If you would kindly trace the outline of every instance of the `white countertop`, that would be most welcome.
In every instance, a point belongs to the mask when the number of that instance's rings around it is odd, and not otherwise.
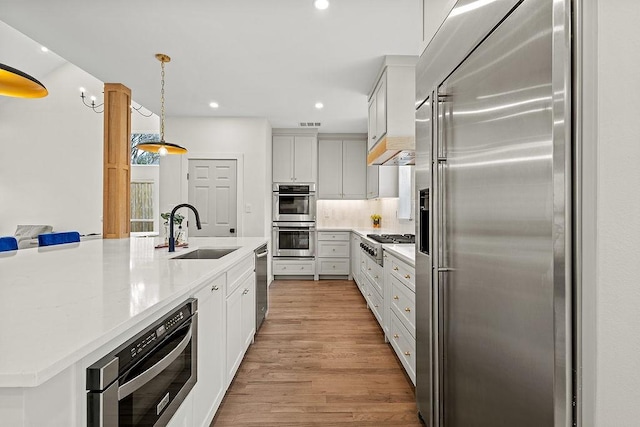
[[[415,244],[383,244],[383,250],[391,252],[394,255],[415,268]]]
[[[129,239],[91,240],[79,243],[22,250],[0,254],[0,308],[4,321],[0,325],[0,387],[30,387],[39,385],[138,324],[155,315],[159,316],[191,295],[211,278],[224,271],[268,240],[264,238],[189,238],[190,248],[177,248],[175,253],[168,253],[167,249],[153,249],[158,238],[133,238]],[[169,258],[202,247],[241,247],[237,250],[218,260],[169,260]]]

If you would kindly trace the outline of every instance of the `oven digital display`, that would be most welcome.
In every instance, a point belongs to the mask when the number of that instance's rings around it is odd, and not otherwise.
[[[160,337],[166,333],[166,330],[164,325],[162,325],[156,330],[156,334],[159,338]]]

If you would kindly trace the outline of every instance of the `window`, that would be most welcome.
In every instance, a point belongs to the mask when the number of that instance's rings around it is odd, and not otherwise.
[[[154,182],[131,182],[131,205],[130,209],[131,233],[149,232],[154,232],[154,215],[153,208],[154,204],[153,195]]]
[[[160,141],[160,135],[153,133],[131,133],[131,165],[159,165],[160,154],[155,153],[145,152],[137,149],[137,145],[144,142],[155,141]]]
[[[140,235],[155,234],[159,232],[160,223],[159,202],[159,154],[145,152],[137,149],[137,144],[149,141],[159,141],[159,135],[152,133],[131,133],[131,173],[130,196],[130,230],[132,235]]]

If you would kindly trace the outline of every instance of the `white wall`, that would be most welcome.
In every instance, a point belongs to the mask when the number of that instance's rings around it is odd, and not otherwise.
[[[363,229],[367,229],[372,228],[372,221],[370,217],[372,214],[376,213],[382,216],[380,232],[390,234],[388,233],[415,234],[415,222],[412,220],[401,220],[397,218],[398,206],[399,198],[378,198],[380,199],[362,200],[319,200],[317,203],[317,228],[345,227]]]
[[[251,213],[242,208],[239,212],[239,232],[244,236],[270,236],[271,228],[271,200],[270,196],[271,172],[271,127],[267,120],[262,118],[190,118],[172,117],[165,120],[166,141],[180,144],[189,150],[189,154],[184,156],[168,156],[161,159],[160,176],[161,189],[160,200],[160,210],[169,212],[176,204],[188,202],[188,191],[186,177],[188,166],[188,157],[197,154],[209,155],[213,158],[225,158],[225,156],[239,156],[242,160],[243,175],[238,180],[238,195],[242,200],[242,206],[251,205]]]
[[[90,92],[99,95],[102,91],[103,83],[71,64],[67,63],[41,79],[49,91],[49,96],[39,99],[26,99],[2,97],[0,101],[0,144],[2,151],[2,164],[0,168],[0,235],[13,235],[18,224],[50,224],[57,230],[78,230],[81,234],[102,232],[102,199],[103,115],[95,113],[81,104],[79,87],[83,86]]]
[[[608,0],[597,0],[597,110],[598,119],[597,140],[597,297],[596,412],[596,426],[637,426],[640,419],[640,341],[640,225],[640,104],[637,99],[640,92],[640,3],[635,0],[612,1]]]

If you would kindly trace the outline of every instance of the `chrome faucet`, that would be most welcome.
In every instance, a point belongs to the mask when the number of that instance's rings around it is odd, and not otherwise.
[[[195,207],[186,203],[175,206],[171,212],[169,220],[169,228],[170,226],[168,243],[169,247],[168,252],[175,252],[174,224],[173,219],[174,221],[174,216],[177,210],[183,207],[187,207],[193,211],[195,215],[197,229],[201,229],[201,224],[198,211]]]

